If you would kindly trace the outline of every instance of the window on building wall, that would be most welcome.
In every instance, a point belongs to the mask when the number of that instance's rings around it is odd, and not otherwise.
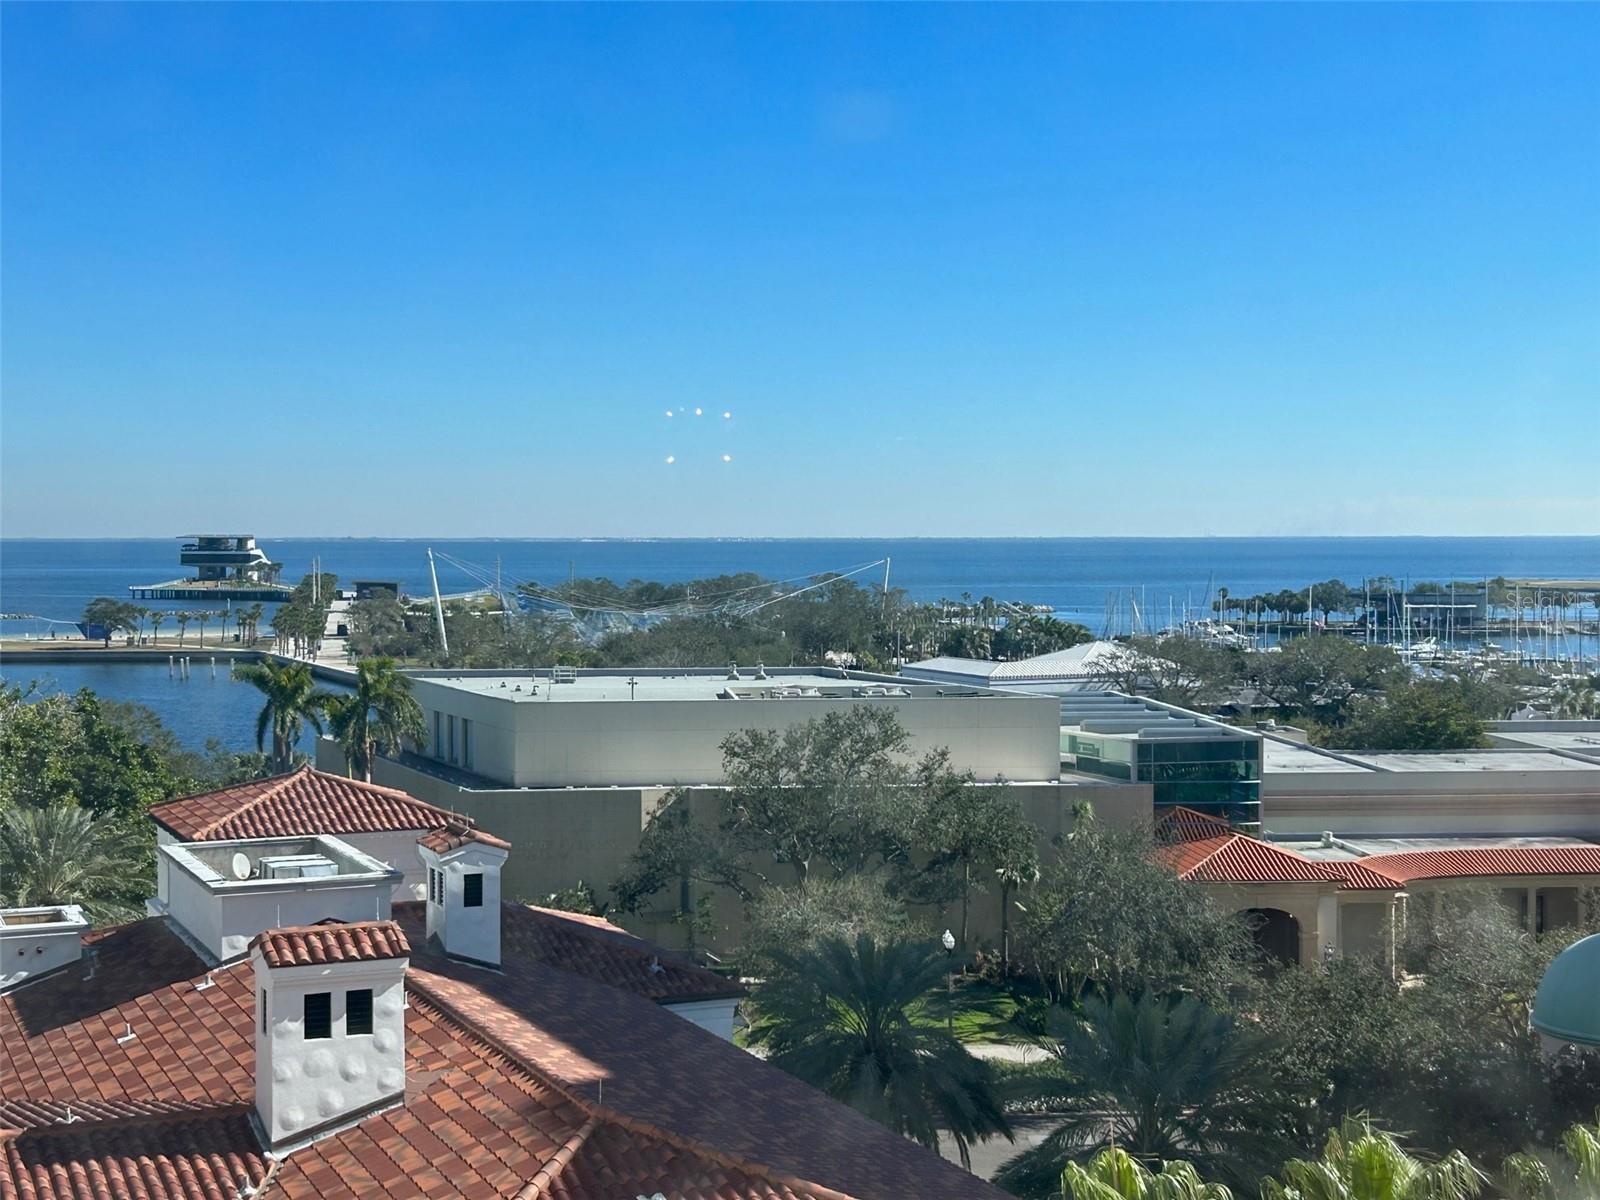
[[[442,731],[443,727],[443,714],[436,710],[433,714],[433,734],[431,750],[433,758],[442,758],[444,754]]]
[[[304,1004],[304,1036],[306,1040],[327,1039],[331,1037],[331,992],[307,993]]]
[[[373,1030],[373,993],[371,989],[352,989],[345,992],[346,1008],[346,1035],[372,1034]]]
[[[268,1032],[267,992],[263,989],[259,994],[261,1022],[261,1029],[263,1033]]]
[[[466,718],[461,718],[461,766],[471,769],[472,765],[472,722]]]
[[[457,763],[457,751],[456,734],[457,718],[451,714],[447,719],[448,761],[452,764]]]
[[[480,872],[463,875],[463,907],[483,907],[483,876]]]

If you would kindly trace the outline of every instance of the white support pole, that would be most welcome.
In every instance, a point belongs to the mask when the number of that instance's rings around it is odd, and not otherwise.
[[[442,653],[447,658],[449,653],[445,622],[438,582],[433,552],[430,547],[428,551],[428,557],[433,591],[435,610]]]

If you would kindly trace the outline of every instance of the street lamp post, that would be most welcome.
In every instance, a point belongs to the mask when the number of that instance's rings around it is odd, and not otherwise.
[[[947,928],[941,936],[940,941],[947,954],[947,1029],[953,1037],[953,959],[956,946],[956,940],[951,930]]]

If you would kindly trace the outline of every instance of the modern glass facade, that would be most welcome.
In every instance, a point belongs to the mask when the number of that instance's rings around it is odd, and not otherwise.
[[[1260,815],[1261,742],[1257,739],[1233,737],[1172,739],[1166,738],[1135,739],[1063,732],[1062,750],[1073,757],[1077,771],[1119,779],[1152,783],[1155,810],[1181,805],[1241,826],[1259,826]]]

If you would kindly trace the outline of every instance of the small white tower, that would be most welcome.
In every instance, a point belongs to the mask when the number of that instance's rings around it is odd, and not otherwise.
[[[404,1099],[405,1083],[404,979],[410,951],[404,934],[392,920],[343,924],[331,921],[316,925],[265,931],[249,944],[256,982],[256,1107],[271,1148],[316,1137],[317,1132]]]
[[[418,840],[419,853],[427,872],[426,933],[430,939],[437,939],[446,956],[497,968],[500,964],[500,874],[511,844],[462,824],[431,832]]]

